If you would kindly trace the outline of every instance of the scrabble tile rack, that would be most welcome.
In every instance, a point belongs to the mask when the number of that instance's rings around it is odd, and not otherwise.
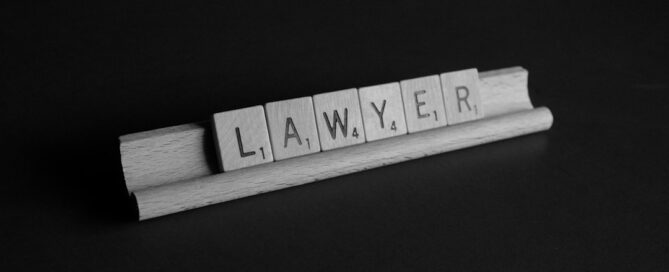
[[[544,107],[534,108],[529,98],[527,86],[528,71],[521,67],[513,67],[479,73],[480,96],[486,114],[483,119],[458,124],[302,156],[231,171],[220,173],[212,137],[212,127],[209,121],[182,125],[126,135],[120,137],[121,160],[127,189],[137,204],[140,220],[148,219],[213,204],[281,189],[405,161],[541,131],[548,130],[552,125],[553,117],[549,109]]]

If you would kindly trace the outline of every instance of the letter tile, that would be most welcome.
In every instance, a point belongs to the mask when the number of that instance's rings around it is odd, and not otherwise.
[[[262,106],[254,106],[246,108],[228,111],[214,114],[213,119],[215,145],[218,153],[220,166],[223,171],[229,171],[269,162],[273,162],[273,158],[264,110]]]
[[[313,98],[315,112],[321,147],[324,151],[365,142],[365,135],[361,113],[357,88],[350,89],[314,95]]]
[[[400,82],[408,132],[411,133],[438,127],[446,126],[447,124],[439,76],[434,75],[414,79],[404,80]]]
[[[315,153],[320,151],[320,143],[316,124],[313,101],[311,97],[304,97],[267,103],[265,107],[273,154],[276,161],[307,154]]]
[[[448,123],[451,125],[464,122],[484,118],[484,112],[482,107],[478,83],[479,79],[477,69],[473,68],[454,72],[444,73],[441,76],[441,80],[447,119]]]
[[[387,84],[379,85],[361,88],[359,90],[359,94],[366,140],[372,141],[400,135],[407,134],[407,130],[404,113],[404,106],[399,83],[389,83]]]

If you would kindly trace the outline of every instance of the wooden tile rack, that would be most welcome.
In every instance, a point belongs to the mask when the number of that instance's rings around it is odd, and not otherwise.
[[[212,127],[209,121],[188,124],[120,136],[120,146],[122,165],[127,188],[136,199],[140,220],[147,219],[208,205],[281,189],[413,159],[473,146],[536,132],[548,130],[554,121],[550,110],[544,107],[534,108],[529,98],[527,86],[528,72],[520,66],[479,73],[480,98],[485,109],[485,118],[458,124],[307,155],[226,172],[220,173],[212,137]]]

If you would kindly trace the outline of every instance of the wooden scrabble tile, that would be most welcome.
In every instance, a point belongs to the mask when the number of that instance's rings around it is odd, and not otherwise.
[[[484,114],[481,101],[478,83],[479,80],[477,68],[469,69],[441,74],[441,81],[448,124],[455,124],[483,118]]]
[[[246,108],[228,111],[214,114],[213,118],[214,134],[215,143],[219,158],[219,162],[223,171],[229,171],[269,162],[273,162],[273,157],[266,123],[264,110],[262,106],[255,106]]]
[[[266,114],[273,154],[276,161],[307,154],[320,152],[320,143],[315,118],[313,102],[311,97],[303,97],[299,98],[267,103],[265,106]]]
[[[315,95],[313,97],[314,106],[321,147],[323,151],[365,142],[365,136],[357,89],[350,89]]]
[[[386,84],[360,88],[359,95],[365,132],[366,141],[372,141],[399,135],[407,134],[407,130],[404,113],[404,106],[402,99],[399,83],[390,83]]]
[[[406,80],[400,82],[403,101],[408,132],[411,133],[447,125],[439,76],[436,75]]]

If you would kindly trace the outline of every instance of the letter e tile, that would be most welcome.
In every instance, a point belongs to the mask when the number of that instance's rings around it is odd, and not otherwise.
[[[408,132],[411,133],[443,126],[447,125],[439,76],[435,75],[405,80],[400,82]]]

